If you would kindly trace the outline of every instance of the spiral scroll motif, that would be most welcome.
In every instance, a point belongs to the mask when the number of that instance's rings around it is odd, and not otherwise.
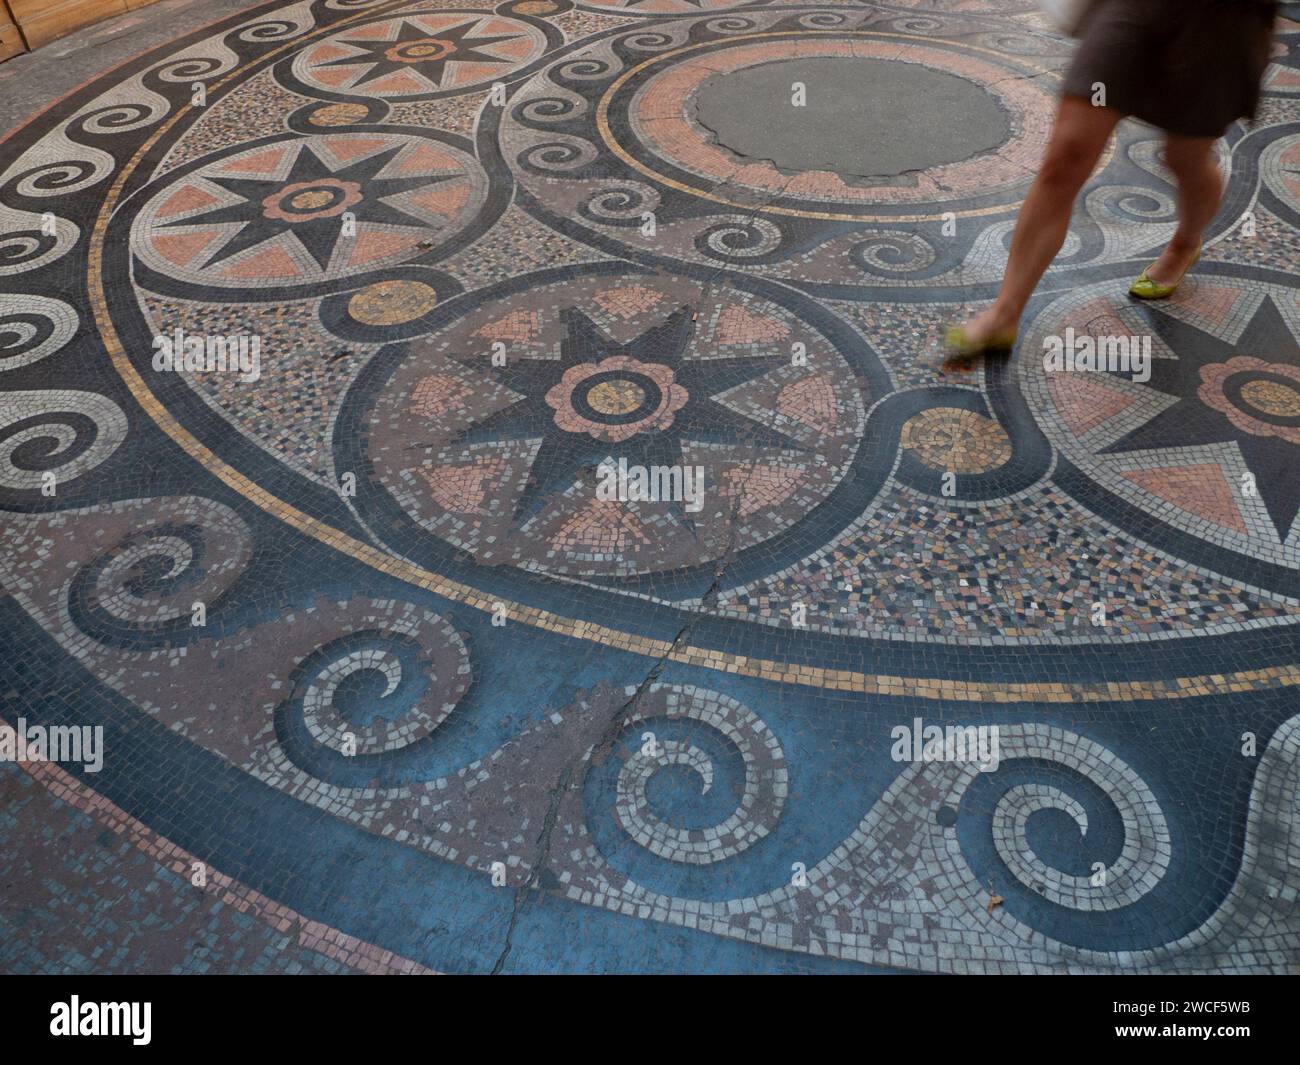
[[[0,395],[0,487],[34,492],[53,482],[62,483],[80,477],[102,463],[118,448],[127,433],[127,419],[118,406],[106,397],[90,392],[65,390],[57,393],[38,391],[12,391]]]
[[[276,709],[277,731],[288,757],[313,773],[324,772],[341,760],[395,755],[430,737],[453,710],[468,687],[470,676],[469,656],[460,634],[443,618],[408,604],[392,604],[388,611],[372,610],[354,620],[352,630],[319,646],[300,660],[287,677],[288,696]]]
[[[1011,781],[1021,763],[1036,779],[1011,782],[992,802],[990,829],[996,854],[1020,883],[1048,901],[1072,910],[1090,912],[1110,911],[1133,905],[1154,889],[1168,870],[1172,853],[1169,827],[1155,795],[1139,774],[1104,746],[1084,736],[1052,726],[1029,724],[1001,732],[999,772],[994,777]],[[1044,811],[1060,811],[1073,821],[1082,840],[1089,842],[1095,829],[1086,807],[1091,802],[1119,839],[1110,860],[1096,862],[1087,874],[1062,871],[1035,850],[1028,831],[1030,819]],[[979,774],[971,769],[955,798],[960,803]]]
[[[773,830],[787,798],[788,780],[784,752],[778,740],[759,717],[733,698],[691,687],[652,687],[630,723],[635,731],[652,730],[661,722],[695,722],[720,735],[743,763],[743,783],[738,804],[723,820],[706,827],[685,827],[655,813],[649,791],[656,775],[672,765],[690,769],[700,780],[700,796],[708,794],[720,780],[714,756],[689,736],[648,740],[625,761],[618,775],[616,815],[625,832],[649,851],[667,860],[696,864],[711,864],[745,851]]]
[[[62,301],[35,295],[0,295],[0,372],[31,364],[62,349],[77,331],[78,316],[74,309]]]
[[[80,629],[99,640],[125,640],[144,634],[190,634],[195,603],[203,603],[204,615],[215,612],[222,597],[245,571],[251,554],[251,533],[246,523],[231,509],[213,501],[180,496],[155,502],[147,522],[124,534],[77,572],[69,588],[69,611]]]

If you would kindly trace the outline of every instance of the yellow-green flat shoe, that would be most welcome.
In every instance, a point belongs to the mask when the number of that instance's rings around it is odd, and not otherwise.
[[[1186,274],[1200,259],[1202,250],[1199,245],[1190,264],[1177,281],[1169,285],[1160,285],[1148,277],[1149,266],[1131,286],[1129,291],[1131,295],[1139,299],[1152,300],[1168,298],[1178,288]]]
[[[1013,329],[994,334],[983,341],[972,341],[962,326],[950,326],[945,334],[945,346],[948,356],[952,358],[971,359],[992,354],[1008,354],[1013,350],[1017,337],[1017,330]]]

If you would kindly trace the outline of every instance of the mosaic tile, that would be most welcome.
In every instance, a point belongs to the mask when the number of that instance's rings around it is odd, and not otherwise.
[[[71,37],[43,62],[58,103],[1,67],[3,117],[29,115],[0,142],[0,795],[0,969],[19,973],[832,972],[1295,972],[1300,950],[1300,657],[1300,285],[1300,23],[1282,20],[1260,114],[1219,143],[1229,187],[1200,264],[1171,301],[1138,306],[1123,289],[1172,231],[1177,196],[1154,130],[1125,122],[1082,194],[1063,251],[1029,307],[1015,357],[963,370],[936,363],[943,326],[994,294],[1019,204],[1036,172],[1069,49],[1028,0],[907,0],[895,4],[732,0],[277,0],[252,8],[217,0]],[[926,80],[996,132],[986,151],[884,174],[783,165],[763,123],[738,151],[708,101],[730,75],[767,93],[774,81]],[[1150,364],[1059,369],[1046,356],[1066,334],[1105,352],[1120,338],[1149,346]],[[908,112],[845,104],[842,139],[866,124],[909,151]]]

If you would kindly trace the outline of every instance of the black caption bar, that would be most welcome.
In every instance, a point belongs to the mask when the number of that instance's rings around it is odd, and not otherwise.
[[[752,1002],[756,988],[692,988],[688,998],[669,986],[627,988],[615,980],[585,981],[515,978],[489,991],[479,979],[440,977],[435,988],[424,979],[317,978],[290,986],[295,977],[195,977],[137,976],[61,977],[11,977],[3,981],[7,1049],[57,1050],[59,1043],[73,1043],[81,1054],[102,1048],[129,1053],[192,1051],[242,1053],[282,1049],[304,1054],[374,1050],[389,1039],[393,1024],[450,1035],[450,1026],[430,1022],[491,1014],[502,1022],[480,1036],[507,1049],[514,1033],[540,1032],[534,1025],[661,1025],[665,1051],[686,1022],[698,1033],[711,1027],[706,995],[717,994],[719,1018],[729,1021],[717,1038],[744,1042],[728,1003]],[[922,1036],[928,1051],[950,1040],[954,1048],[968,1047],[975,1032],[985,1039],[1067,1039],[1072,1048],[1111,1047],[1121,1043],[1180,1043],[1238,1044],[1282,1038],[1293,1026],[1296,985],[1285,977],[940,977],[922,980],[888,978],[796,984],[789,978],[759,992],[775,1005],[763,1029],[786,1027],[796,1041],[815,1037],[816,1017],[838,1027],[848,1016],[867,1021],[866,1030],[903,1039]],[[639,1018],[628,1013],[630,996],[652,1012]],[[799,1006],[800,995],[815,996],[815,1013]]]

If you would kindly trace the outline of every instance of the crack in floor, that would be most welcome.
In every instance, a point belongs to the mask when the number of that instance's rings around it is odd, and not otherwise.
[[[599,765],[612,750],[619,736],[632,718],[637,704],[653,686],[678,648],[688,643],[692,632],[702,616],[717,604],[726,570],[733,560],[737,549],[737,528],[746,489],[757,465],[755,460],[736,494],[729,513],[727,546],[716,566],[712,582],[701,597],[700,611],[681,628],[664,654],[655,660],[630,697],[611,714],[596,743],[567,762],[549,793],[550,799],[537,841],[537,849],[528,878],[516,889],[503,945],[490,974],[501,975],[513,949],[514,935],[521,912],[533,889],[537,888],[548,865],[554,831],[557,826],[561,804],[571,789],[575,774],[584,762],[591,766]]]

